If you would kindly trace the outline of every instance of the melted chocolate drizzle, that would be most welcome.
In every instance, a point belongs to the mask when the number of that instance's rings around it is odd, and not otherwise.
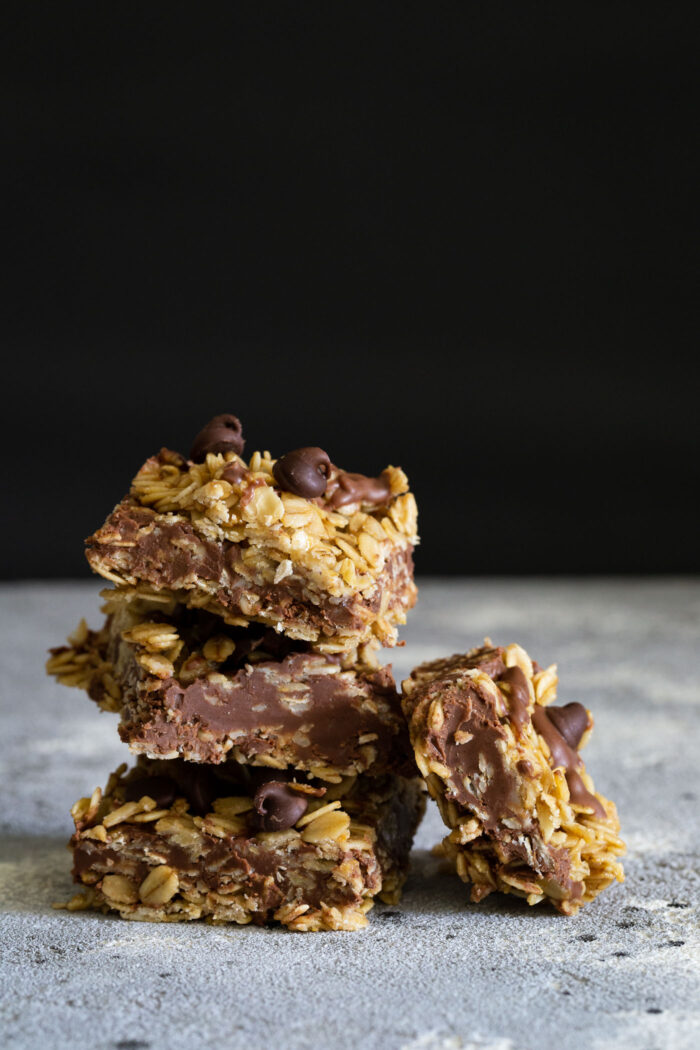
[[[534,728],[547,742],[551,755],[552,768],[564,768],[571,798],[575,804],[592,808],[596,816],[603,818],[607,816],[602,805],[596,797],[586,788],[580,775],[582,764],[580,757],[567,741],[548,714],[548,708],[536,705],[532,717]]]
[[[508,705],[510,720],[514,723],[519,736],[529,719],[529,710],[530,696],[527,679],[520,667],[514,666],[505,670],[501,675],[497,683]]]
[[[381,505],[387,503],[391,496],[391,487],[388,474],[384,472],[377,477],[369,477],[361,474],[339,471],[328,484],[325,494],[328,505],[334,509],[346,505],[356,503],[367,505]]]

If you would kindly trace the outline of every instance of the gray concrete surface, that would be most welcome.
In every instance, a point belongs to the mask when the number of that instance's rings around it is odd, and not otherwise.
[[[585,757],[600,789],[617,801],[628,849],[626,884],[612,887],[573,920],[504,897],[469,906],[461,882],[439,872],[427,850],[442,834],[438,815],[431,810],[418,835],[411,876],[401,906],[374,910],[366,932],[305,935],[253,928],[130,924],[111,917],[51,911],[50,903],[72,894],[67,851],[70,803],[100,782],[127,754],[117,738],[115,716],[100,713],[79,691],[61,688],[43,676],[44,649],[61,641],[82,614],[97,624],[97,584],[8,585],[0,590],[2,665],[0,916],[0,1043],[15,1048],[87,1047],[114,1050],[176,1050],[200,1047],[419,1050],[647,1050],[700,1047],[698,946],[700,697],[700,581],[424,581],[419,604],[404,634],[407,646],[393,653],[397,676],[422,659],[467,648],[488,634],[496,641],[520,641],[541,662],[559,662],[561,700],[579,699],[593,709],[597,726]]]

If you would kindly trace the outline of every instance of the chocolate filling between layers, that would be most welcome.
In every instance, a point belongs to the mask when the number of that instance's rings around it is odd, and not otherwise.
[[[163,681],[157,690],[126,704],[120,735],[125,742],[144,745],[149,752],[167,754],[179,751],[197,753],[203,762],[221,762],[221,741],[232,740],[248,758],[274,751],[278,739],[292,746],[298,762],[308,765],[329,765],[342,769],[366,765],[360,740],[371,734],[377,764],[404,766],[410,754],[407,732],[399,714],[398,697],[384,671],[362,677],[370,688],[361,693],[336,674],[310,674],[303,656],[291,656],[273,666],[262,663],[237,671],[225,685],[202,678],[186,686],[172,678]],[[297,695],[303,697],[300,703],[288,702],[269,673],[298,678]],[[373,697],[396,709],[391,721],[369,709]]]
[[[257,624],[247,629],[224,627],[214,615],[182,608],[167,616],[156,611],[143,614],[144,619],[173,625],[184,645],[173,676],[157,680],[137,662],[138,648],[121,638],[122,619],[111,619],[106,654],[122,691],[120,736],[132,749],[167,756],[178,753],[208,764],[223,762],[235,746],[245,760],[268,754],[304,768],[329,765],[349,773],[371,769],[376,774],[386,767],[411,776],[413,765],[408,733],[390,668],[341,670],[339,657],[316,654],[306,643],[293,641]],[[221,665],[212,664],[203,657],[209,638],[222,635],[236,648]],[[88,692],[99,703],[103,698],[104,685],[98,676]]]

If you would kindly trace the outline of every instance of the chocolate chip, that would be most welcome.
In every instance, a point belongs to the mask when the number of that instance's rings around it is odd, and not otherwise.
[[[292,451],[277,460],[272,470],[275,480],[281,489],[306,498],[314,498],[324,495],[331,466],[329,457],[323,449],[316,447],[304,447]]]
[[[128,783],[126,789],[126,801],[137,801],[144,796],[148,796],[154,800],[157,808],[169,808],[177,796],[177,786],[174,780],[167,776],[153,776],[140,778]]]
[[[204,816],[211,811],[212,802],[218,796],[218,789],[217,778],[211,770],[205,767],[201,767],[196,764],[186,763],[183,770],[183,788],[190,804],[190,808],[195,815]]]
[[[304,814],[308,804],[305,796],[294,791],[286,784],[280,781],[271,780],[259,788],[254,797],[254,806],[257,816],[256,824],[259,830],[266,831],[274,831],[283,830],[293,826]]]
[[[582,704],[574,702],[563,706],[547,706],[546,712],[550,720],[561,735],[571,748],[576,749],[583,735],[590,725],[590,720],[587,710]]]
[[[189,458],[195,462],[204,462],[207,453],[222,453],[231,451],[241,456],[245,444],[242,434],[242,425],[236,416],[229,414],[221,414],[212,418],[200,432],[194,440]]]

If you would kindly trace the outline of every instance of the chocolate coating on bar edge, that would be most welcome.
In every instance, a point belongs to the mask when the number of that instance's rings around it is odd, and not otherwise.
[[[592,808],[596,816],[605,818],[606,813],[598,799],[586,788],[580,775],[582,764],[581,759],[549,717],[547,708],[536,705],[532,718],[533,724],[538,734],[543,737],[549,747],[553,768],[564,768],[571,799],[575,804]],[[560,713],[564,708],[559,708]]]
[[[326,452],[318,447],[302,447],[288,453],[275,462],[273,469],[273,475],[278,485],[284,490],[308,499],[322,496],[325,492],[331,468],[330,460]]]
[[[479,812],[485,828],[496,835],[500,829],[500,822],[520,808],[516,780],[505,768],[500,743],[506,736],[494,707],[492,698],[478,687],[456,676],[454,681],[441,684],[433,689],[442,695],[444,719],[440,729],[431,733],[429,743],[435,757],[452,771],[449,782],[449,796],[461,805]],[[490,775],[479,797],[467,785],[474,776],[479,776],[483,758],[490,766]]]
[[[511,720],[517,728],[519,734],[530,719],[528,711],[530,696],[527,680],[522,670],[517,665],[504,670],[497,683],[507,701]],[[500,687],[507,686],[505,691]]]
[[[279,831],[292,827],[305,813],[309,802],[305,796],[295,791],[286,783],[276,780],[270,780],[257,789],[253,802],[257,817],[256,823],[260,830],[267,831]]]
[[[231,451],[239,455],[242,453],[245,444],[242,434],[242,425],[236,416],[229,414],[220,414],[211,419],[195,438],[190,453],[190,458],[195,462],[204,462],[207,453],[220,453]]]

